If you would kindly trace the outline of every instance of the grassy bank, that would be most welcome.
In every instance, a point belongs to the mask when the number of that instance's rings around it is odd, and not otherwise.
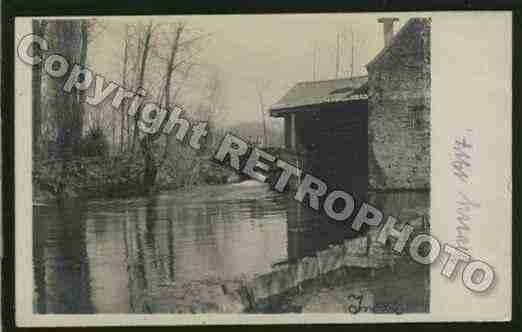
[[[143,161],[129,156],[117,156],[113,157],[85,157],[66,160],[60,159],[35,160],[33,167],[33,200],[62,199],[82,197],[124,197],[145,195],[142,182],[144,166]],[[176,162],[178,163],[167,162],[159,167],[154,191],[183,188],[205,184],[218,184],[227,183],[232,172],[205,158],[191,160],[190,163]]]

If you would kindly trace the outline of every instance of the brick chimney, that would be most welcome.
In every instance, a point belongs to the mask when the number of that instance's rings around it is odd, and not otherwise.
[[[399,21],[399,19],[395,17],[388,17],[384,18],[379,18],[378,21],[379,23],[383,23],[384,41],[384,46],[387,47],[390,43],[393,37],[394,33],[394,25],[395,21]]]

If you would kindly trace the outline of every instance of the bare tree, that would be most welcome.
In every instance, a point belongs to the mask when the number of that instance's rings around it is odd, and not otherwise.
[[[263,145],[268,145],[267,127],[266,120],[266,113],[263,95],[264,90],[267,88],[269,84],[268,81],[260,81],[256,82],[256,91],[258,98],[259,104],[259,108],[261,116],[263,128]]]
[[[174,100],[171,100],[171,93],[172,83],[174,76],[174,71],[178,65],[175,62],[178,53],[180,41],[181,36],[185,27],[183,23],[179,23],[175,31],[175,38],[172,44],[170,55],[167,63],[166,70],[166,82],[164,86],[164,90],[165,106],[167,110],[167,119],[171,113],[171,104]],[[171,135],[166,135],[166,140],[164,150],[164,156],[166,155],[171,141]],[[177,94],[178,89],[175,93]]]
[[[142,46],[143,50],[141,54],[140,61],[139,74],[136,85],[137,89],[143,88],[143,85],[146,71],[147,63],[148,58],[151,45],[151,39],[153,31],[153,25],[151,20],[146,28]],[[133,130],[133,137],[132,142],[131,151],[134,152],[139,133],[138,124],[140,114],[139,110],[135,115]]]
[[[215,142],[215,133],[220,121],[222,120],[226,114],[224,114],[224,87],[221,74],[217,68],[214,68],[211,72],[206,84],[207,93],[206,98],[207,105],[202,108],[204,113],[206,113],[206,120],[209,127],[213,129],[207,136],[207,146],[212,147]]]
[[[350,55],[350,61],[349,70],[346,71],[346,76],[351,77],[356,76],[356,66],[355,62],[356,54],[356,50],[361,46],[356,44],[356,36],[352,26],[349,27],[350,33],[350,42],[348,43],[348,33],[346,28],[344,32],[344,37],[343,39],[347,46],[348,45],[349,45],[350,50],[346,50]]]
[[[340,33],[337,33],[336,38],[336,51],[335,66],[336,64],[335,73],[335,78],[337,79],[339,75],[340,67],[340,40],[341,36]]]
[[[129,26],[127,23],[125,27],[124,52],[123,61],[122,82],[124,86],[127,86],[127,67],[129,59]],[[126,101],[124,100],[121,108],[120,129],[120,152],[123,152],[124,148],[124,137],[126,118]]]
[[[164,122],[158,131],[154,134],[146,134],[140,142],[141,149],[144,156],[145,166],[143,182],[145,191],[148,191],[155,183],[158,169],[155,158],[152,144],[162,135]],[[175,31],[175,38],[172,44],[171,49],[166,68],[166,81],[164,87],[164,95],[166,108],[167,112],[166,116],[167,120],[173,110],[169,107],[171,100],[171,89],[174,71],[176,67],[175,64],[176,57],[178,53],[180,39],[184,29],[184,25],[179,23]]]
[[[315,82],[317,75],[317,67],[319,48],[318,50],[317,44],[318,43],[314,42],[313,49],[313,79]]]

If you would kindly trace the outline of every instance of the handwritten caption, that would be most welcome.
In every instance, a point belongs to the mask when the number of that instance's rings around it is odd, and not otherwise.
[[[457,248],[471,255],[470,237],[471,235],[471,227],[473,211],[480,208],[480,204],[471,198],[470,189],[473,172],[473,156],[474,148],[471,136],[473,132],[470,128],[454,140],[453,149],[453,157],[451,163],[451,167],[454,175],[457,181],[456,206],[455,214],[456,222],[456,235],[455,242]]]

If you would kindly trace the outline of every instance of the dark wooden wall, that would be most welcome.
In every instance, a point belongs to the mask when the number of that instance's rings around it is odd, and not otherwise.
[[[368,179],[368,119],[367,104],[364,100],[356,103],[346,103],[328,104],[318,107],[303,109],[295,114],[296,138],[296,150],[300,160],[299,166],[307,173],[316,177],[327,183],[329,192],[333,190],[342,190],[353,195],[358,206],[367,199]],[[338,222],[330,220],[322,211],[316,212],[304,204],[293,202],[296,206],[288,216],[288,254],[290,259],[306,256],[313,252],[327,248],[329,244],[339,242],[344,239],[362,235],[351,230],[350,225],[351,219],[346,222]],[[338,206],[339,211],[345,206]],[[324,200],[324,196],[321,202],[321,207]]]
[[[304,167],[306,171],[326,182],[330,190],[335,189],[343,190],[354,195],[359,199],[367,198],[368,178],[368,115],[366,102],[358,102],[354,103],[344,103],[328,104],[312,110],[296,114],[297,148],[302,151],[304,162]]]

